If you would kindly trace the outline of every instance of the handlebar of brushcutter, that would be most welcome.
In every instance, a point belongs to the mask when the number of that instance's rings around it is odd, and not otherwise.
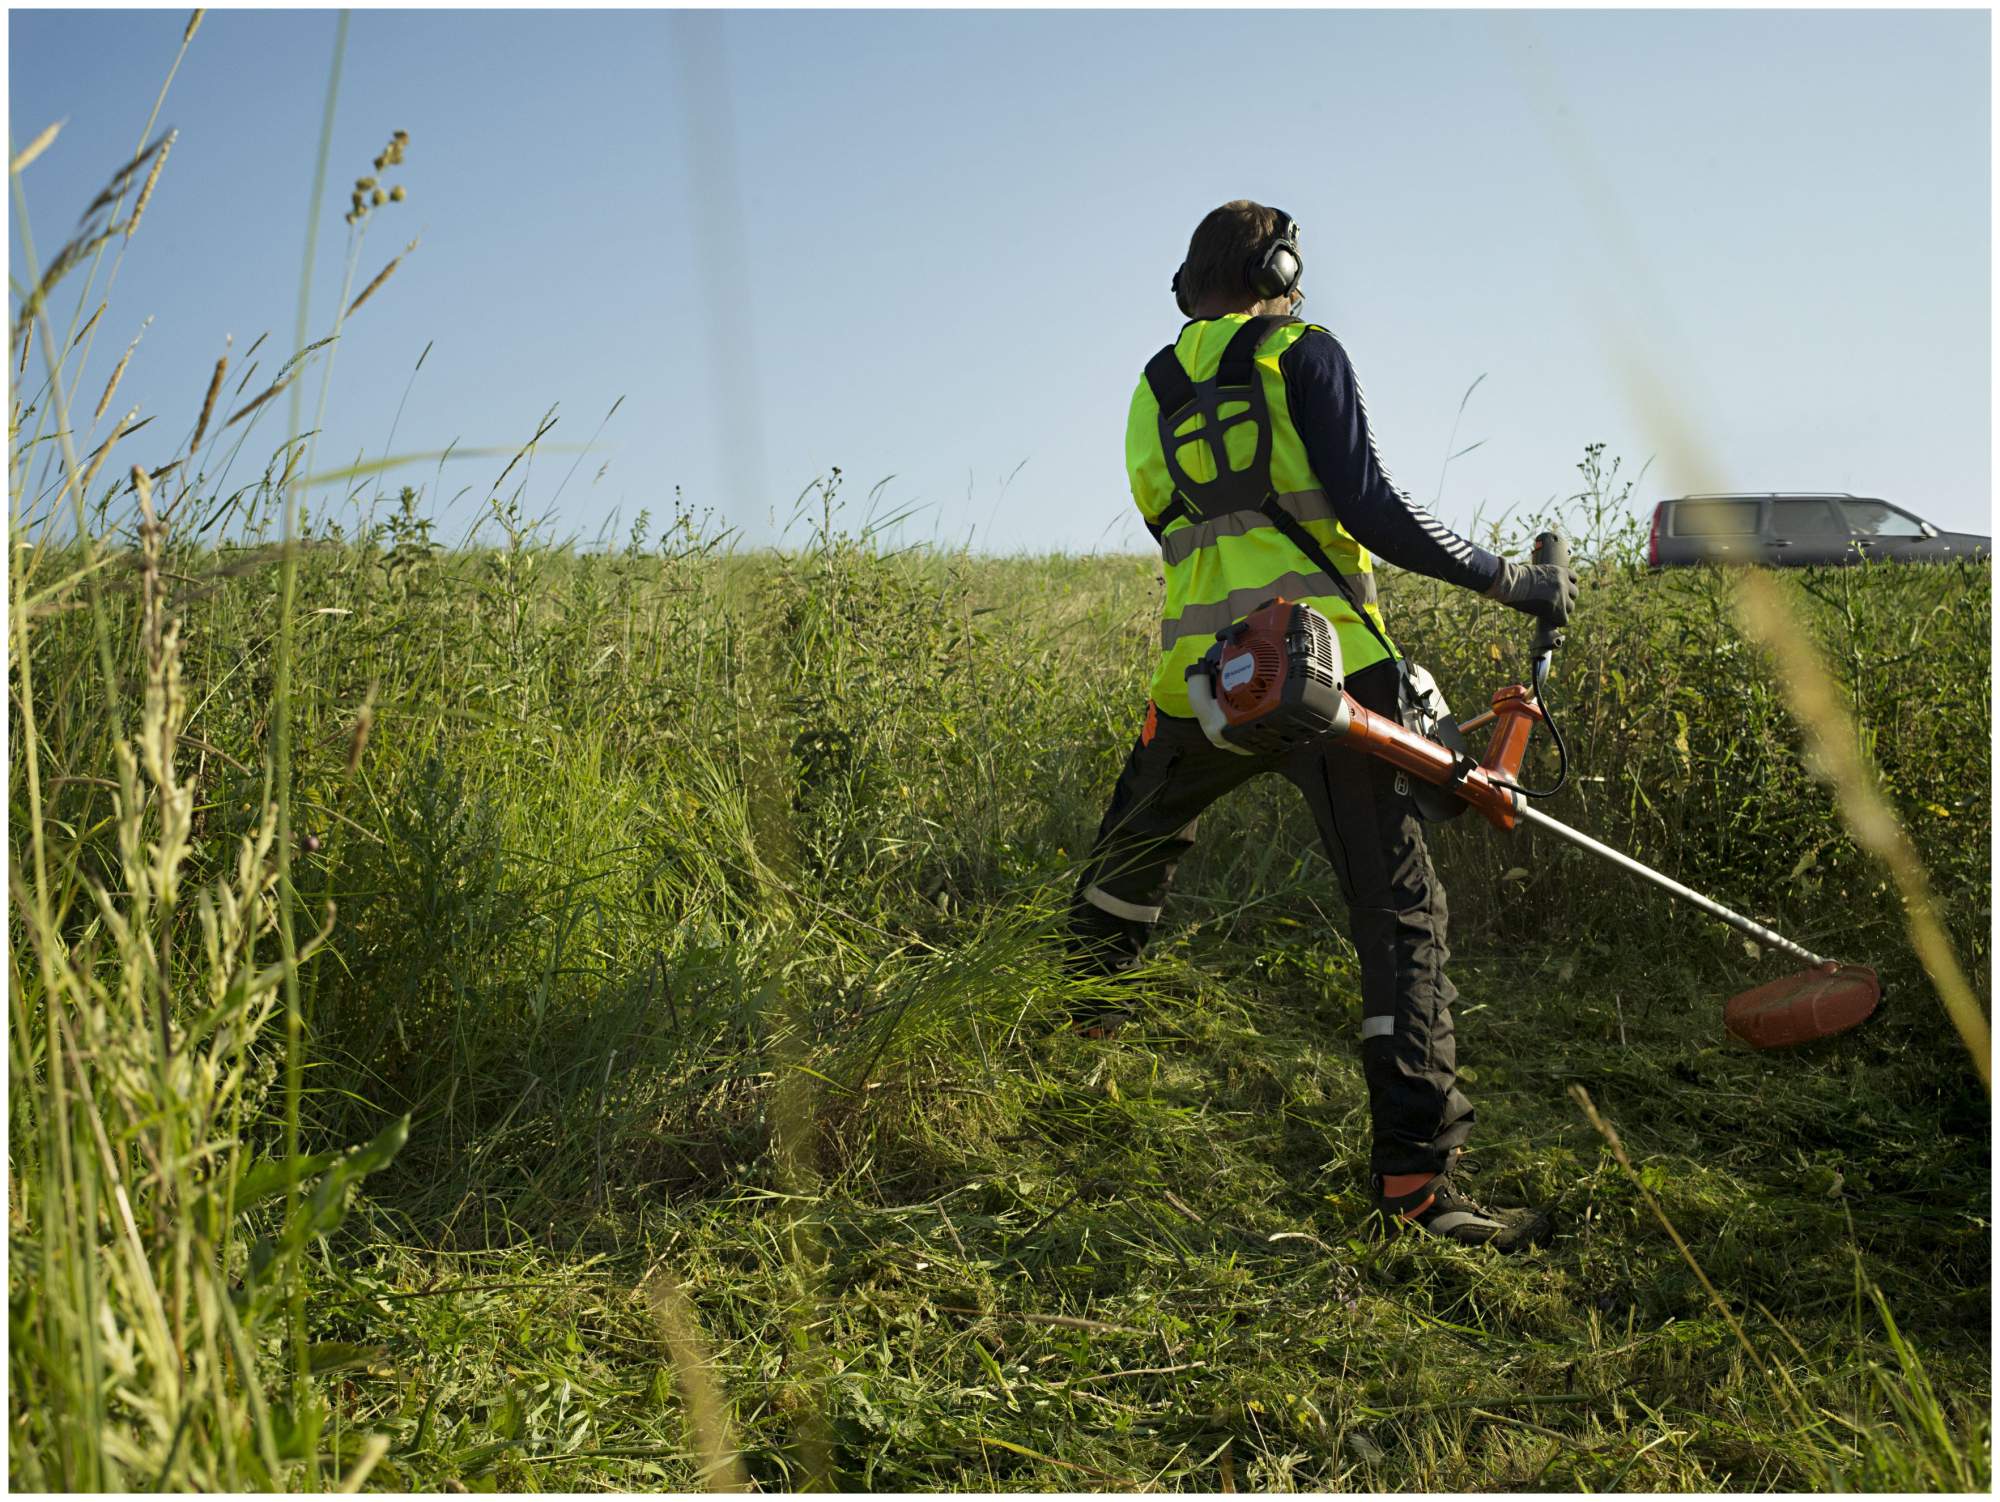
[[[1544,620],[1537,624],[1531,648],[1531,670],[1532,697],[1538,704],[1543,693],[1555,650],[1563,645],[1566,639],[1566,627]],[[1538,565],[1553,564],[1566,567],[1570,560],[1566,543],[1559,533],[1550,531],[1536,535],[1531,550],[1531,561]],[[1493,722],[1497,715],[1493,709],[1488,709],[1459,724],[1457,728],[1462,735],[1468,735]]]
[[[1533,642],[1531,680],[1536,699],[1540,698],[1552,662],[1554,651],[1563,645],[1566,638],[1566,627],[1545,619],[1537,627]],[[1569,556],[1566,542],[1558,532],[1550,531],[1538,535],[1534,541],[1531,553],[1532,562],[1537,565],[1569,566]]]

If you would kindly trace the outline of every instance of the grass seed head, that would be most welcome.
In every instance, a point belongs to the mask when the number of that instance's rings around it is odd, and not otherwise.
[[[347,774],[351,777],[358,769],[374,724],[373,688],[358,710],[350,739],[346,767]]]
[[[226,352],[217,362],[204,401],[190,447],[191,451],[199,447],[209,425],[228,367],[228,356]]]
[[[87,464],[78,486],[78,495],[86,495],[98,471],[137,413],[138,408],[134,408],[118,421],[111,434]]]
[[[165,138],[156,156],[145,180],[124,233],[127,240],[136,232],[178,132],[172,129]]]
[[[10,161],[10,173],[19,173],[48,148],[56,138],[64,122],[59,120],[46,127],[18,154]]]
[[[129,362],[138,343],[152,320],[150,315],[142,324],[140,329],[115,367],[93,415],[93,423],[102,419],[111,402]]]
[[[413,240],[402,253],[391,260],[367,285],[350,306],[345,316],[351,316],[387,281],[397,268],[403,258],[417,247],[418,242]]]
[[[74,351],[90,334],[108,306],[108,303],[101,301],[97,308],[73,338],[70,347]]]

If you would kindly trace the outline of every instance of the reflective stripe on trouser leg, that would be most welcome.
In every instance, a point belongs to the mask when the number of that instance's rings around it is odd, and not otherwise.
[[[1100,885],[1092,884],[1084,889],[1082,897],[1085,902],[1115,917],[1146,924],[1157,923],[1163,910],[1160,905],[1144,906],[1124,901],[1108,893]]]
[[[1351,910],[1356,947],[1361,959],[1364,1006],[1362,1065],[1369,1096],[1374,1135],[1371,1166],[1377,1174],[1440,1171],[1469,1134],[1473,1108],[1457,1086],[1455,1038],[1450,1006],[1457,993],[1443,972],[1443,913],[1441,900],[1404,910]]]
[[[1337,744],[1301,751],[1285,769],[1311,805],[1349,910],[1352,937],[1360,963],[1362,1000],[1361,1055],[1373,1126],[1372,1171],[1379,1174],[1439,1172],[1469,1134],[1473,1109],[1457,1086],[1451,1003],[1457,995],[1445,973],[1447,907],[1409,797],[1395,793],[1393,767]],[[1352,675],[1347,688],[1365,707],[1392,716],[1397,712],[1394,665],[1380,663]]]
[[[1132,746],[1073,894],[1069,914],[1071,963],[1079,969],[1100,974],[1126,969],[1137,962],[1170,890],[1178,862],[1193,845],[1200,813],[1213,801],[1266,764],[1215,750],[1192,722],[1158,716],[1151,740],[1142,737]]]

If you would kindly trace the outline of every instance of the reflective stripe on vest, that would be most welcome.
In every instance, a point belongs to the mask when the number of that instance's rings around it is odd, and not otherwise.
[[[1258,528],[1273,526],[1270,517],[1260,510],[1239,510],[1193,523],[1186,523],[1169,530],[1161,540],[1163,562],[1170,567],[1183,562],[1195,549],[1208,546],[1218,537],[1244,535]],[[1286,512],[1301,522],[1336,522],[1336,516],[1323,490],[1315,489],[1278,495],[1275,500]]]
[[[1236,588],[1221,601],[1184,606],[1179,615],[1162,622],[1161,649],[1168,652],[1182,639],[1195,634],[1213,640],[1215,633],[1239,621],[1275,595],[1298,603],[1321,597],[1340,597],[1340,586],[1321,571],[1307,573],[1291,572],[1260,584]],[[1368,607],[1376,606],[1376,585],[1372,573],[1346,577],[1347,588]]]

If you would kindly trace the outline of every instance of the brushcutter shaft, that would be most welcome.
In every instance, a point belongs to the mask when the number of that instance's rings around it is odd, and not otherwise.
[[[1716,917],[1763,944],[1793,955],[1816,967],[1826,966],[1830,962],[1750,919],[1729,909],[1621,852],[1550,817],[1517,796],[1516,813],[1520,819],[1548,830],[1566,840],[1658,886]]]

